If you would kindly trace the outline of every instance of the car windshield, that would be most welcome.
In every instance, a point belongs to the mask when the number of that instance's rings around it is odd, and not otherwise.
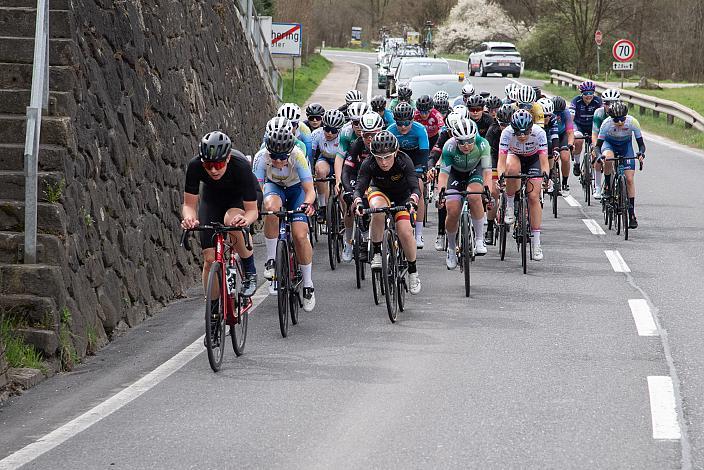
[[[424,95],[433,96],[438,91],[443,90],[447,92],[450,97],[455,97],[461,94],[462,87],[465,83],[458,80],[449,81],[445,79],[440,80],[412,80],[408,85],[413,92],[413,97],[418,97]]]
[[[444,62],[411,62],[413,63],[404,64],[400,72],[399,79],[408,79],[418,75],[433,75],[448,74],[452,73],[448,64]]]

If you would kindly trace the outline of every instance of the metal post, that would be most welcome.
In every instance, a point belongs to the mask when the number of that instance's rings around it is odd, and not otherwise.
[[[26,109],[27,119],[24,156],[25,190],[24,263],[29,264],[36,264],[37,216],[38,168],[38,159],[42,113],[42,109],[48,109],[49,39],[48,0],[38,0],[35,30],[35,39],[30,106]]]
[[[292,98],[293,100],[293,95],[295,95],[295,56],[292,56]]]
[[[598,79],[600,80],[600,46],[597,45],[597,77],[599,77]]]
[[[624,89],[624,73],[625,73],[622,69],[621,74],[621,89]]]
[[[247,21],[246,19],[247,29],[250,36],[251,38],[254,34],[253,29],[253,17],[252,13],[253,7],[253,0],[247,0]]]

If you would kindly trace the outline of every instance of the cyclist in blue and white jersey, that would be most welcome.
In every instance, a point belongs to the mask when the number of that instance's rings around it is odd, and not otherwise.
[[[370,102],[371,107],[373,111],[378,113],[382,118],[384,122],[384,128],[388,128],[392,124],[394,124],[393,112],[389,109],[387,107],[386,99],[381,95],[374,96]]]
[[[429,143],[428,134],[425,127],[421,124],[413,120],[414,110],[410,103],[400,102],[396,107],[394,111],[395,124],[391,125],[388,129],[398,140],[400,149],[411,158],[415,166],[417,175],[424,174],[427,170],[429,150]],[[422,232],[425,207],[423,198],[424,184],[418,183],[421,190],[421,197],[419,202],[415,230],[416,244],[418,249],[424,248],[424,242]]]
[[[558,125],[557,123],[558,119],[554,112],[554,102],[549,98],[544,97],[537,100],[538,104],[542,107],[544,115],[544,123],[542,127],[545,130],[548,142],[548,164],[551,169],[553,164],[553,159],[560,155]],[[548,183],[548,193],[555,189],[552,187],[552,179]]]
[[[345,118],[343,113],[336,109],[326,111],[323,117],[322,126],[313,132],[312,137],[313,156],[315,163],[314,170],[316,178],[325,178],[331,174],[334,174],[335,162],[338,157],[343,158],[339,141],[340,139],[340,131],[345,123]],[[329,185],[325,182],[315,183],[318,205],[320,215],[326,213],[326,205],[329,194]]]
[[[569,108],[572,114],[575,127],[575,137],[573,157],[573,173],[576,177],[580,175],[580,170],[581,154],[583,147],[583,141],[580,137],[586,137],[588,140],[591,136],[594,114],[596,110],[602,106],[601,98],[595,96],[596,85],[591,81],[585,81],[580,84],[578,88],[581,94],[574,97],[571,102]]]
[[[471,82],[466,82],[463,86],[461,90],[461,95],[454,100],[452,104],[453,108],[459,105],[466,105],[466,101],[470,97],[475,94],[475,88]]]
[[[624,103],[619,101],[610,105],[608,118],[601,125],[594,149],[596,160],[604,163],[604,198],[608,196],[611,190],[611,184],[614,167],[614,162],[604,162],[603,158],[613,158],[615,154],[628,158],[635,157],[632,142],[634,136],[638,145],[638,158],[641,163],[645,157],[646,150],[639,123],[637,119],[628,115],[628,106]],[[634,210],[636,193],[634,177],[635,173],[635,159],[624,162],[625,169],[624,173],[626,180],[629,203],[629,227],[635,229],[638,225]]]
[[[292,230],[293,240],[303,276],[303,309],[310,312],[315,306],[314,286],[312,280],[312,248],[308,234],[308,217],[314,214],[315,193],[311,171],[306,156],[295,144],[293,125],[285,118],[277,117],[269,121],[265,137],[265,148],[258,152],[254,160],[253,171],[264,192],[264,211],[279,211],[283,206],[287,210],[304,210],[306,214],[297,214],[293,217]],[[279,232],[279,222],[276,216],[264,216],[264,226],[267,260],[264,273],[265,278],[270,280],[274,278],[276,248]]]
[[[620,100],[620,91],[617,89],[607,89],[601,95],[603,106],[596,110],[593,118],[592,135],[592,142],[596,142],[598,137],[599,132],[601,125],[608,116],[607,114],[611,104]],[[594,162],[595,187],[593,197],[598,201],[601,197],[602,175],[603,169],[601,163]]]
[[[303,142],[306,148],[306,157],[312,162],[312,154],[311,131],[309,127],[300,121],[301,119],[301,109],[296,103],[285,103],[278,108],[277,117],[283,117],[289,120],[294,129],[294,136]]]
[[[573,149],[575,141],[574,139],[575,135],[574,124],[571,112],[566,109],[566,102],[561,96],[556,96],[552,98],[554,110],[554,116],[556,121],[558,138],[558,144],[556,148],[559,152],[561,161],[562,183],[562,188],[565,192],[569,192],[569,172],[571,149]],[[560,192],[560,187],[556,189]]]
[[[511,125],[506,127],[502,132],[499,145],[499,155],[497,170],[500,182],[503,175],[517,175],[521,173],[533,176],[527,183],[528,187],[527,191],[533,259],[539,261],[543,259],[543,253],[540,240],[542,217],[542,208],[540,200],[541,187],[539,179],[548,179],[547,139],[545,131],[539,126],[533,123],[531,113],[526,110],[516,110],[511,118]],[[514,209],[514,197],[520,186],[520,180],[510,179],[506,181],[507,208],[504,221],[508,224],[513,224],[515,220]]]

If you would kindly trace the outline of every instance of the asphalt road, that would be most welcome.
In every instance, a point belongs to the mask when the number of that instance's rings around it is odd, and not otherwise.
[[[408,297],[408,306],[397,324],[390,324],[383,305],[374,306],[369,282],[356,291],[352,264],[330,272],[324,240],[316,245],[314,275],[318,304],[284,340],[279,335],[274,298],[265,298],[252,314],[246,353],[238,359],[229,351],[221,372],[212,374],[198,340],[202,327],[198,290],[114,342],[74,372],[52,378],[0,408],[0,460],[0,468],[14,468],[10,459],[28,463],[25,468],[398,468],[704,468],[704,357],[701,336],[702,274],[702,197],[697,180],[704,172],[704,155],[648,139],[648,161],[638,180],[637,214],[641,225],[627,242],[613,233],[593,234],[583,219],[602,221],[598,207],[574,207],[561,200],[559,219],[545,217],[543,227],[544,262],[530,262],[528,275],[521,274],[519,255],[509,240],[506,260],[501,263],[494,248],[472,265],[472,297],[464,298],[460,271],[447,271],[443,254],[431,249],[435,233],[434,213],[425,236],[427,248],[419,252],[419,270],[424,288],[420,296]],[[349,60],[372,65],[372,92],[377,94],[373,54],[330,53],[332,60]],[[506,78],[472,78],[478,90],[502,92]],[[631,272],[616,272],[604,250],[616,251]],[[184,349],[175,360],[147,376],[149,385],[129,386]],[[358,88],[367,93],[369,74],[364,67]],[[637,326],[630,302],[645,309]],[[572,194],[582,202],[574,177]],[[91,409],[90,413],[69,425],[65,424]],[[35,441],[60,426],[60,431]]]

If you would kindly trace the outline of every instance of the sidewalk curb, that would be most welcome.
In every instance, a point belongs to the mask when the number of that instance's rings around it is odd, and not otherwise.
[[[357,89],[359,84],[359,82],[361,75],[361,66],[356,64],[354,64],[357,68],[357,75],[355,81],[354,89]],[[346,62],[351,63],[353,62],[346,61]]]

